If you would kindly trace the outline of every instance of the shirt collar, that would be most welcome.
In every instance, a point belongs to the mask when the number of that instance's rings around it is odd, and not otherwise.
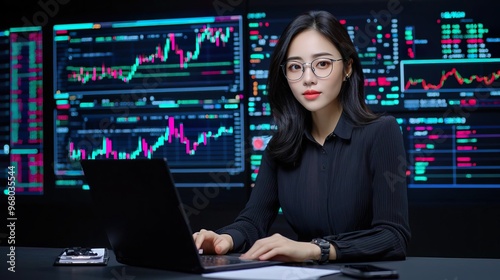
[[[335,129],[334,130],[331,134],[335,135],[345,140],[350,140],[352,135],[352,131],[354,127],[354,125],[344,113],[342,113],[340,118]],[[308,127],[308,129],[306,129],[304,133],[306,137],[310,140],[314,142],[315,141],[310,132]]]
[[[350,140],[351,138],[354,125],[349,119],[345,113],[342,113],[342,114],[333,133],[339,137],[345,140]]]

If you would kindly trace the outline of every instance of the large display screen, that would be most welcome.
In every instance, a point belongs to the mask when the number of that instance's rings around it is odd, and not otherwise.
[[[249,69],[248,97],[249,133],[251,147],[250,163],[252,183],[256,180],[263,152],[275,128],[267,98],[267,81],[270,58],[284,28],[297,15],[308,10],[326,10],[335,15],[344,26],[358,50],[365,78],[366,102],[373,111],[393,115],[400,121],[407,151],[406,163],[408,167],[406,174],[410,188],[499,188],[500,128],[493,120],[497,119],[500,105],[500,29],[496,20],[497,14],[493,10],[477,9],[480,3],[440,1],[427,2],[385,1],[372,1],[349,3],[305,3],[296,9],[290,7],[285,10],[277,8],[284,3],[253,1],[249,4],[248,23]]]
[[[42,28],[38,26],[11,28],[4,30],[0,30],[0,152],[0,179],[4,195],[44,195],[44,143],[43,139],[44,125],[43,112],[44,108],[43,87],[43,47]]]
[[[243,20],[242,16],[221,16],[152,20],[54,25],[54,98],[56,105],[54,112],[54,162],[57,187],[69,187],[86,188],[79,163],[81,159],[105,158],[110,159],[167,158],[176,178],[177,186],[196,187],[214,186],[231,187],[245,187],[245,159],[244,146],[245,120],[244,85]]]
[[[500,27],[496,10],[487,8],[488,1],[340,1],[310,1],[291,5],[285,0],[232,1],[220,10],[221,1],[214,2],[214,11],[184,10],[176,17],[174,12],[165,13],[165,18],[144,17],[117,10],[112,16],[100,13],[74,18],[53,17],[42,26],[4,27],[0,31],[0,169],[16,168],[17,173],[16,194],[46,194],[48,189],[88,189],[79,162],[83,159],[112,159],[167,158],[178,187],[222,187],[227,189],[252,187],[257,177],[263,153],[275,129],[267,94],[267,79],[270,58],[284,28],[296,16],[308,10],[327,10],[337,17],[346,29],[360,56],[365,80],[365,101],[377,113],[393,115],[398,120],[405,141],[407,170],[403,177],[397,175],[394,180],[407,180],[410,189],[500,188],[500,127],[497,121],[500,108]],[[7,172],[2,172],[0,178],[3,187],[7,185]]]

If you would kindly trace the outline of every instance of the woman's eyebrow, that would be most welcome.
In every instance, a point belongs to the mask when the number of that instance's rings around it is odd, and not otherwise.
[[[314,54],[313,53],[312,57],[315,58],[323,56],[334,56],[334,55],[328,52],[322,52]],[[289,57],[285,60],[303,60],[302,57],[298,56],[292,56],[294,57]]]

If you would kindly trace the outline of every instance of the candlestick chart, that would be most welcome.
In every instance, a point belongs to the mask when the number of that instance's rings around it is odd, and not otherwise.
[[[97,90],[130,90],[142,85],[152,89],[167,88],[215,88],[236,91],[241,90],[241,62],[242,58],[241,39],[241,17],[223,17],[182,21],[155,21],[148,24],[140,22],[102,24],[92,23],[90,29],[88,25],[55,25],[55,80],[56,90],[65,92]]]
[[[175,176],[181,173],[192,174],[179,181],[179,185],[205,186],[214,180],[208,176],[212,172],[220,172],[233,179],[226,186],[243,186],[244,177],[244,123],[242,47],[242,16],[211,17],[58,25],[54,26],[54,65],[55,135],[54,140],[56,185],[60,187],[81,187],[85,185],[82,172],[78,162],[83,159],[112,159],[167,158]]]
[[[244,149],[243,145],[244,129],[243,107],[238,98],[221,97],[217,99],[208,99],[214,92],[206,93],[206,98],[196,99],[175,99],[176,93],[151,93],[140,99],[131,102],[128,96],[113,100],[106,94],[83,95],[78,98],[68,94],[56,95],[58,107],[55,131],[55,172],[62,182],[69,181],[74,182],[83,175],[78,163],[81,159],[112,159],[167,158],[174,173],[190,173],[229,172],[233,174],[244,174]],[[241,178],[232,183],[241,184]],[[194,93],[184,93],[189,96]]]

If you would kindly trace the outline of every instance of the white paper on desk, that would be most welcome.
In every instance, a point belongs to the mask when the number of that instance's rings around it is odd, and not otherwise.
[[[339,270],[331,269],[322,269],[302,267],[284,266],[277,265],[275,266],[270,266],[258,268],[236,270],[232,271],[216,272],[203,274],[202,276],[208,278],[231,279],[251,279],[255,280],[292,279],[317,279],[323,276],[341,272]]]

